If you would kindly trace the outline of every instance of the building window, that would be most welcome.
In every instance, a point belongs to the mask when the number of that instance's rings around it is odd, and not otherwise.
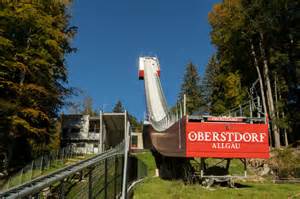
[[[137,147],[138,143],[137,139],[138,141],[138,136],[134,135],[132,135],[131,138],[131,146],[133,147]]]
[[[98,148],[98,144],[94,144],[94,146],[93,144],[94,148]]]
[[[70,128],[63,128],[63,134],[67,134],[69,129]]]
[[[71,131],[71,133],[79,133],[80,132],[80,128],[72,128]]]
[[[77,143],[76,146],[79,147],[83,147],[84,148],[85,147],[85,143]]]
[[[69,132],[69,128],[63,128],[62,131],[62,137],[65,138],[68,136]]]
[[[89,122],[89,132],[93,132],[98,133],[99,131],[99,125],[100,127],[99,121],[93,121],[93,120]]]

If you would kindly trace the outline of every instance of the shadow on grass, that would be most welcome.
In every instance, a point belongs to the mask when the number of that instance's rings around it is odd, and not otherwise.
[[[234,185],[235,188],[249,188],[254,187],[249,185],[244,184],[236,183]]]
[[[214,187],[220,187],[227,188],[231,189],[229,188],[239,189],[248,188],[252,188],[253,186],[245,184],[238,183],[230,184],[228,183],[230,182],[225,181],[221,182],[217,182],[215,181],[214,183],[209,186],[209,187],[213,188]],[[200,183],[200,186],[207,187],[205,186],[202,184],[202,186]]]

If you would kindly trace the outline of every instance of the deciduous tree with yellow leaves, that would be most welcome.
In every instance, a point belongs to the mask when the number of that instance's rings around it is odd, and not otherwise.
[[[32,157],[37,150],[48,150],[53,140],[57,140],[56,119],[59,108],[64,104],[64,97],[70,93],[70,89],[66,87],[67,79],[67,70],[65,64],[65,54],[73,52],[75,49],[70,46],[70,42],[76,31],[76,27],[70,27],[69,22],[70,17],[68,9],[70,1],[33,1],[22,0],[18,1],[1,1],[0,6],[0,137],[1,153],[7,153],[11,164],[15,162],[27,161]]]

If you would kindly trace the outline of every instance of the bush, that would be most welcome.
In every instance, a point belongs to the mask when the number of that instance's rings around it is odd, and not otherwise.
[[[293,149],[291,148],[286,148],[288,149],[283,149],[275,150],[272,152],[272,156],[270,160],[269,159],[269,164],[271,168],[274,172],[277,177],[280,178],[299,178],[300,176],[300,150]]]

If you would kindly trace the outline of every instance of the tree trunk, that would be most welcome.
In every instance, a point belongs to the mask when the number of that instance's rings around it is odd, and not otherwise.
[[[288,141],[287,130],[288,129],[284,128],[284,135],[285,141],[285,145],[287,148],[289,144]],[[282,117],[285,118],[285,114],[286,113],[282,112]]]
[[[251,53],[254,59],[254,64],[256,68],[259,80],[260,86],[261,95],[263,103],[264,114],[266,114],[268,112],[266,104],[265,95],[262,76],[259,68],[257,57],[255,51],[254,46],[251,39],[250,38],[251,52]],[[269,134],[269,138],[270,146],[272,146],[272,138],[270,133]],[[270,128],[269,131],[270,132]]]
[[[277,119],[278,122],[280,119],[280,115],[278,105],[278,89],[277,84],[278,82],[277,73],[275,73],[274,84],[275,100],[275,114],[274,114]],[[278,126],[278,131],[280,135],[280,129]]]
[[[275,114],[278,119],[280,118],[279,114],[278,105],[278,89],[277,84],[278,80],[276,72],[275,75],[274,85],[275,95],[275,102],[276,110],[276,114]]]
[[[288,146],[288,139],[287,132],[287,128],[282,129],[284,130],[284,140],[285,138],[284,142],[286,147]],[[284,110],[282,110],[281,115],[284,120],[285,118],[285,114]],[[279,94],[279,100],[281,100],[282,99],[281,94],[280,92]],[[279,110],[277,110],[277,111],[279,115]],[[279,119],[279,116],[278,117]]]
[[[267,109],[265,97],[263,82],[261,74],[258,63],[256,55],[254,48],[254,46],[252,42],[252,40],[250,40],[251,48],[251,53],[253,56],[254,60],[254,64],[256,68],[258,75],[260,85],[260,89],[262,97],[263,105],[264,113],[267,113],[268,112]]]
[[[273,132],[275,145],[275,148],[280,148],[280,138],[278,128],[274,121],[276,117],[275,112],[273,97],[271,85],[269,75],[269,68],[265,53],[265,51],[262,43],[263,41],[263,35],[264,34],[260,33],[261,41],[260,39],[259,43],[261,54],[263,61],[264,73],[264,77],[267,88],[267,96],[270,114],[272,121]]]

